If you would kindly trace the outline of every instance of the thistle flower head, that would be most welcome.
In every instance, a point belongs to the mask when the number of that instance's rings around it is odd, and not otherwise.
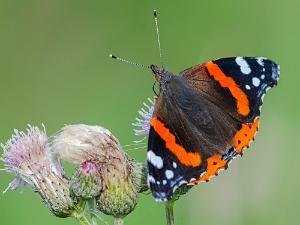
[[[42,132],[39,128],[28,125],[27,134],[14,129],[13,137],[7,141],[6,144],[0,144],[3,149],[3,154],[1,159],[4,163],[5,168],[6,172],[15,174],[16,178],[10,185],[11,189],[15,189],[19,186],[21,179],[26,183],[33,185],[32,181],[29,177],[37,171],[34,170],[38,170],[40,165],[43,164],[49,165],[49,161],[47,157],[47,153],[45,150],[47,146],[48,140],[45,130],[45,128]]]
[[[15,132],[11,139],[9,139],[5,145],[1,145],[4,151],[1,159],[4,162],[5,170],[9,173],[16,175],[16,179],[10,183],[9,188],[14,189],[18,187],[20,181],[30,184],[34,190],[38,192],[47,206],[56,216],[63,217],[70,216],[75,206],[69,192],[69,185],[61,170],[62,166],[57,163],[52,162],[50,153],[48,150],[48,139],[44,128],[42,132],[38,127],[29,126],[26,133],[15,130]]]
[[[152,115],[154,111],[154,107],[155,99],[153,100],[150,98],[148,98],[148,103],[143,102],[143,106],[138,112],[140,116],[139,119],[137,116],[136,121],[136,122],[132,124],[134,126],[138,128],[139,129],[134,129],[135,135],[141,135],[145,137],[141,140],[136,142],[140,142],[144,140],[144,139],[148,137],[150,129],[150,125],[152,117]]]

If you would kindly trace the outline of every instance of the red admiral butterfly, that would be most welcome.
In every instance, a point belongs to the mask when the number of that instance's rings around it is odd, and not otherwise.
[[[207,181],[222,169],[226,169],[230,161],[235,157],[242,154],[253,140],[258,129],[260,112],[264,96],[268,90],[278,83],[279,75],[279,66],[271,60],[261,57],[232,57],[218,59],[194,66],[183,71],[177,75],[154,65],[149,66],[161,88],[154,108],[149,135],[147,156],[148,164],[148,180],[151,191],[157,201],[167,201],[171,199],[177,188],[183,185],[193,185],[203,181]],[[158,32],[157,20],[155,11],[156,27]],[[126,60],[113,56],[111,57],[125,61]],[[158,41],[160,45],[158,33]]]
[[[250,57],[233,57],[214,60],[192,67],[181,72],[177,75],[171,73],[152,64],[151,68],[160,86],[160,92],[156,102],[150,129],[147,154],[149,174],[149,183],[153,196],[158,200],[165,201],[171,199],[173,194],[178,187],[184,184],[192,185],[204,181],[208,181],[210,177],[217,174],[220,169],[226,169],[232,158],[243,153],[244,149],[248,147],[257,132],[259,121],[260,109],[263,102],[263,98],[268,89],[277,84],[279,76],[279,66],[269,59]]]

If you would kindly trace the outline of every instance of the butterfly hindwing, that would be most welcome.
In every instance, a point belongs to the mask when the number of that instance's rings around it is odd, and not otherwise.
[[[157,200],[162,201],[170,200],[177,188],[184,184],[190,183],[200,178],[206,167],[206,161],[202,162],[201,160],[201,156],[197,153],[188,152],[184,147],[179,144],[177,138],[167,126],[161,118],[156,117],[151,120],[151,125],[149,137],[147,157],[148,165],[148,182],[153,195]]]

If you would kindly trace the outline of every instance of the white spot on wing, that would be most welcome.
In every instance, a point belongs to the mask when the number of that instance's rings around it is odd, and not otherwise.
[[[278,65],[272,65],[272,75],[271,75],[273,79],[278,81],[280,72],[280,66]]]
[[[148,176],[148,182],[151,183],[155,183],[155,180],[153,176],[149,175]]]
[[[257,63],[263,67],[264,67],[264,62],[262,61],[266,58],[262,57],[258,57],[257,59]]]
[[[261,76],[261,79],[264,79],[265,77],[265,75],[263,73]]]
[[[188,184],[186,185],[191,186],[197,185],[195,184],[197,183],[192,183],[197,180],[195,178],[191,178]]]
[[[248,85],[245,85],[245,87],[248,91],[249,90],[252,88]]]
[[[147,154],[148,163],[149,161],[152,165],[158,169],[161,169],[163,166],[163,161],[161,157],[156,155],[155,154],[153,151],[149,150]]]
[[[236,57],[235,62],[236,60],[236,62],[240,67],[241,72],[244,74],[250,74],[251,72],[251,70],[248,63],[247,62],[243,57]]]
[[[166,185],[167,183],[167,181],[165,180],[163,180],[163,185]]]
[[[177,168],[177,166],[176,162],[173,162],[173,167],[176,168]]]
[[[174,175],[173,171],[169,170],[166,170],[165,173],[167,179],[171,179],[175,176]]]
[[[174,186],[172,191],[173,191],[174,194],[176,190],[177,190],[178,186],[176,186],[178,185]]]
[[[191,178],[190,181],[191,182],[195,181],[196,179],[195,178]]]
[[[178,185],[180,186],[184,184],[187,184],[188,182],[184,180],[180,181]]]
[[[256,87],[258,87],[260,85],[260,81],[257,77],[253,77],[252,80],[253,85]]]

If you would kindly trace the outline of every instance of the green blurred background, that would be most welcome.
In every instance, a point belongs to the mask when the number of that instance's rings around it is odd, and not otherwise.
[[[215,1],[166,1],[116,0],[110,1],[90,0],[86,1],[70,0],[0,0],[0,141],[5,142],[10,136],[14,128],[24,130],[27,123],[38,125],[44,122],[49,134],[53,134],[66,124],[84,123],[101,125],[111,130],[120,140],[122,144],[130,144],[135,139],[131,124],[137,115],[137,111],[147,97],[153,96],[152,88],[153,80],[151,72],[112,60],[108,56],[110,52],[146,64],[159,64],[159,60],[152,11],[155,7],[159,11],[161,38],[166,67],[171,71],[178,72],[192,65],[215,58],[238,55],[257,56],[266,56],[281,64],[281,79],[278,86],[271,91],[265,99],[261,120],[260,131],[255,141],[242,159],[235,160],[228,170],[206,184],[201,184],[195,187],[175,204],[175,214],[176,224],[234,225],[261,224],[299,224],[300,199],[299,194],[300,185],[298,167],[300,154],[298,141],[299,137],[299,79],[300,0],[257,0],[247,1],[237,0]],[[0,225],[66,224],[80,224],[72,219],[60,219],[53,216],[41,202],[40,197],[27,188],[22,195],[17,191],[10,191],[0,197]],[[126,218],[126,224],[165,224],[165,216],[163,206],[152,199],[151,195],[143,194],[135,211]],[[14,177],[0,172],[0,187],[3,191]],[[131,156],[141,161],[145,161],[145,149],[130,151]],[[111,218],[104,216],[105,220],[111,223]]]

